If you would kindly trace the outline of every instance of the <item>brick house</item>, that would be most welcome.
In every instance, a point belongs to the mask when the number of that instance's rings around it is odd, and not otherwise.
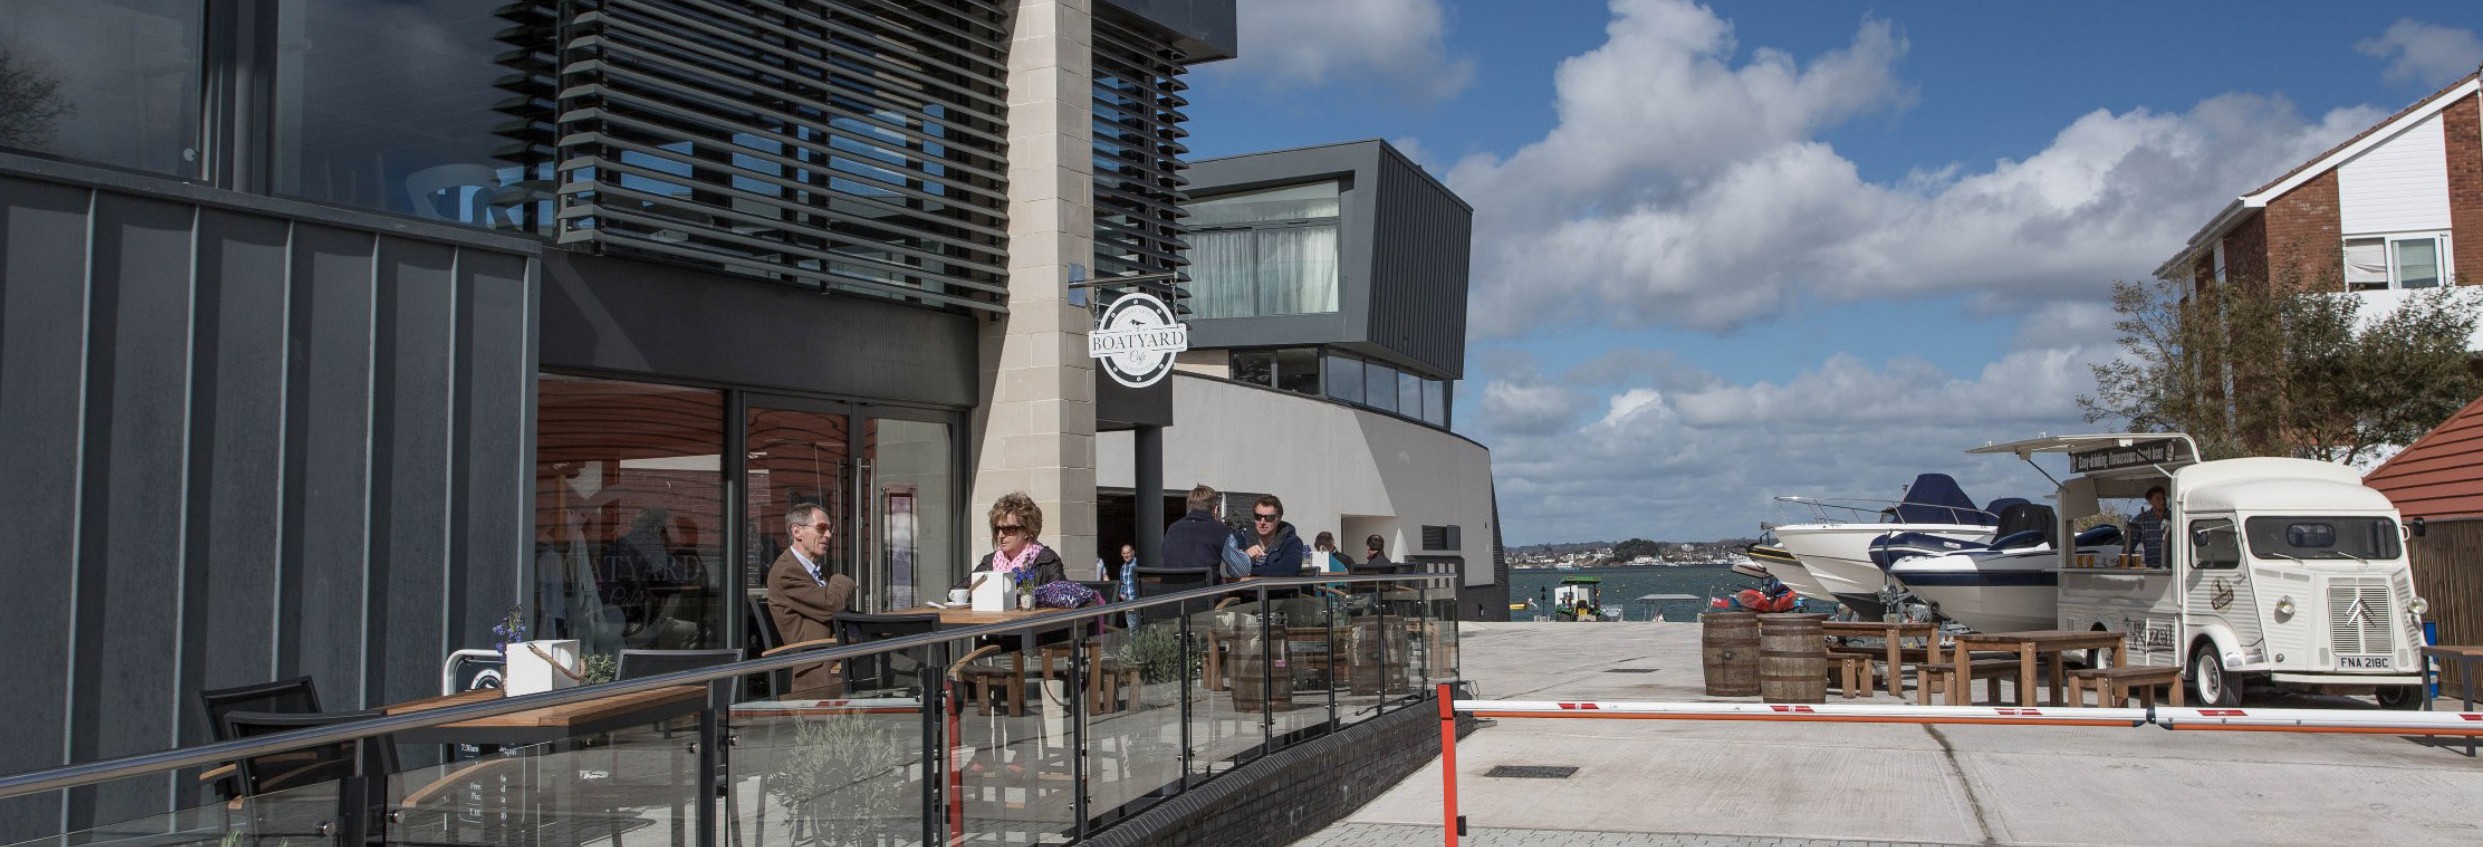
[[[2483,284],[2483,110],[2478,109],[2479,76],[2470,74],[2227,205],[2155,272],[2159,278],[2192,280],[2295,279],[2333,284],[2385,301],[2388,292],[2456,284]]]

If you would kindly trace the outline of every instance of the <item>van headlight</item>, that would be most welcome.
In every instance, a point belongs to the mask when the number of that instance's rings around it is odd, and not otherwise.
[[[2280,598],[2274,605],[2275,615],[2281,620],[2291,618],[2295,612],[2295,605],[2289,596]]]
[[[2407,607],[2408,611],[2417,616],[2427,614],[2429,607],[2426,599],[2419,597],[2415,597],[2409,602]]]

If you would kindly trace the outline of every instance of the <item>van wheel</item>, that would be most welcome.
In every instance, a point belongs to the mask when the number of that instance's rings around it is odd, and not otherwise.
[[[2415,710],[2421,708],[2426,698],[2424,686],[2399,686],[2383,687],[2376,690],[2375,699],[2382,708],[2396,710]]]
[[[2229,708],[2241,706],[2240,681],[2227,673],[2211,642],[2203,642],[2195,650],[2192,658],[2193,676],[2192,685],[2199,706]]]

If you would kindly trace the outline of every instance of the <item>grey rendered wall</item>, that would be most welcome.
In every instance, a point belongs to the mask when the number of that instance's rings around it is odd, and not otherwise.
[[[438,665],[447,650],[489,642],[489,628],[519,594],[528,530],[537,264],[531,244],[306,206],[10,157],[0,161],[0,432],[0,536],[13,542],[6,568],[12,609],[0,621],[14,668],[0,705],[0,773],[200,743],[211,736],[194,700],[197,690],[311,674],[326,708],[356,708],[436,693]],[[149,815],[196,800],[196,784],[186,775],[120,783],[70,796],[0,801],[0,843]]]

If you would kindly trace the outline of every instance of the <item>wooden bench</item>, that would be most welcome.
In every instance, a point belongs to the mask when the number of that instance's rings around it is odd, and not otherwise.
[[[1844,699],[1855,699],[1866,695],[1877,686],[1876,662],[1884,661],[1885,651],[1880,649],[1850,647],[1832,644],[1827,647],[1827,656],[1831,668],[1836,674]]]
[[[1958,679],[1957,668],[1948,661],[1942,647],[1935,645],[1929,650],[1926,662],[1918,666],[1917,697],[1919,705],[1931,705],[1932,692],[1939,691],[1949,706],[1970,703],[1969,691],[1973,680],[1986,680],[1986,697],[1989,702],[1998,703],[2002,697],[2000,679],[2014,679],[2019,674],[2020,664],[2015,658],[1969,658],[1964,679]],[[1953,646],[1945,649],[1953,651]]]
[[[2072,705],[2085,705],[2083,690],[2092,689],[2097,693],[2097,707],[2120,707],[2126,705],[2131,693],[2136,693],[2145,708],[2155,707],[2155,687],[2164,686],[2170,689],[2169,705],[2176,707],[2184,706],[2184,696],[2180,668],[2172,666],[2127,666],[2123,667],[2075,670],[2068,673],[2067,686],[2069,701]]]

